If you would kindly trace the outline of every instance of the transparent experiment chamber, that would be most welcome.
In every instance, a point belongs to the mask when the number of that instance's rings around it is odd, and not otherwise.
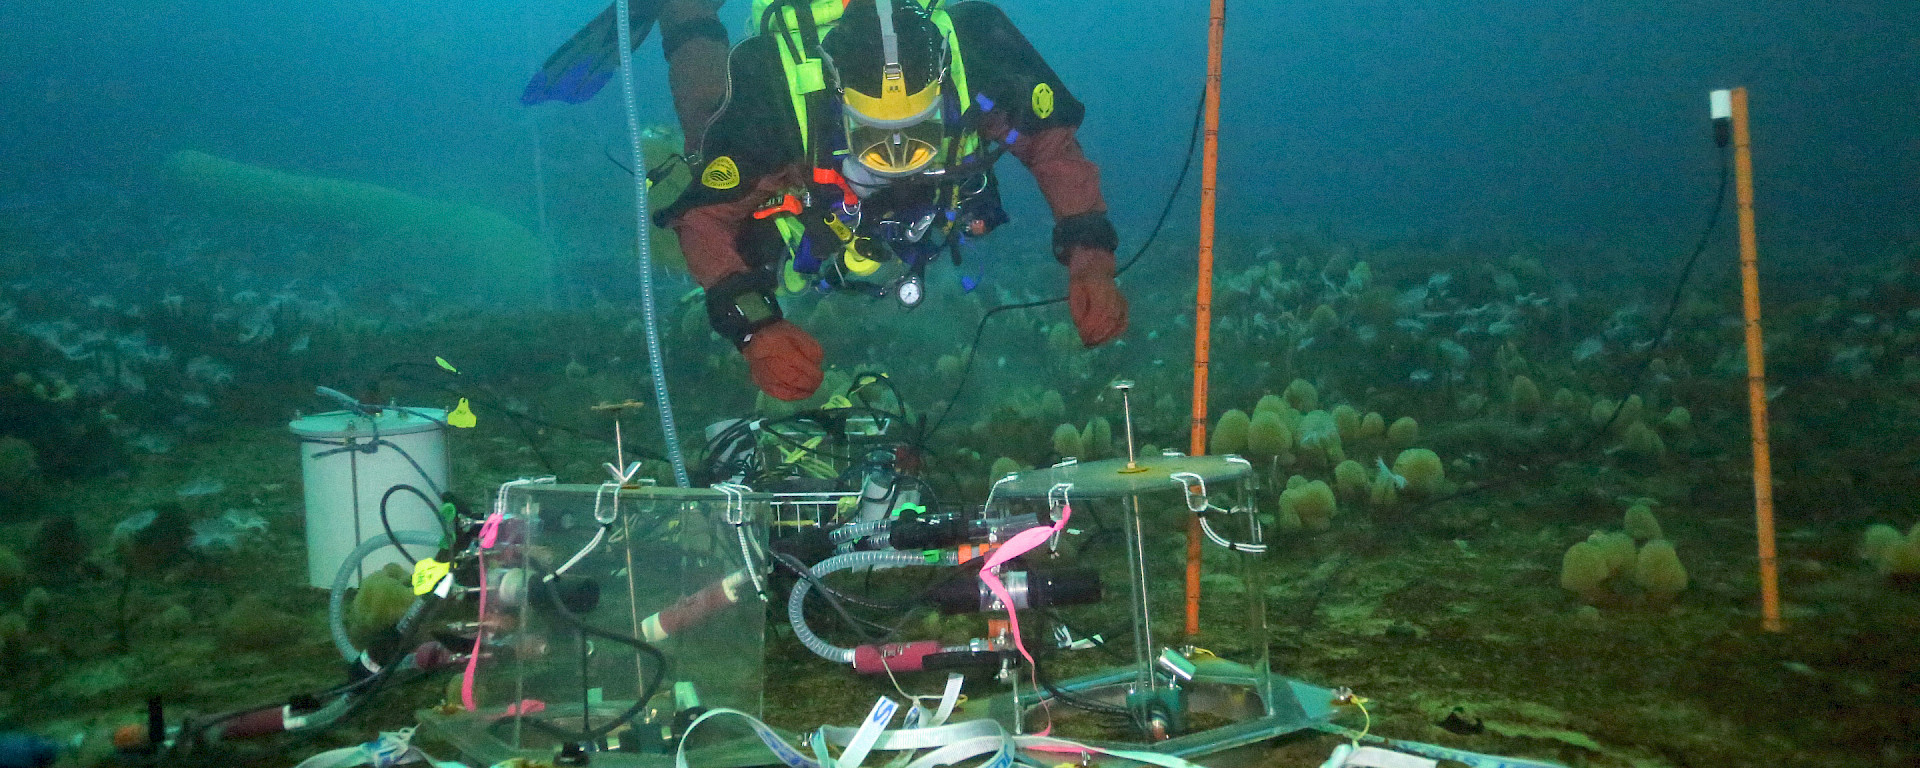
[[[1262,573],[1265,539],[1255,509],[1252,466],[1237,457],[1163,455],[1150,457],[1070,463],[1020,472],[995,485],[991,514],[1020,514],[1040,503],[1058,512],[1063,500],[1072,503],[1071,527],[1090,531],[1084,540],[1102,542],[1079,552],[1080,565],[1097,569],[1114,598],[1125,593],[1125,614],[1115,615],[1120,603],[1058,609],[1059,614],[1084,626],[1115,629],[1106,640],[1115,649],[1129,649],[1129,663],[1065,679],[1041,690],[1019,684],[1011,695],[992,698],[983,713],[1022,733],[1053,727],[1056,734],[1098,745],[1146,750],[1189,758],[1250,746],[1283,734],[1315,728],[1331,719],[1331,691],[1273,672]],[[1186,535],[1196,514],[1203,523],[1204,572],[1238,588],[1207,595],[1208,614],[1198,635],[1186,635]],[[1085,714],[1086,704],[1126,714],[1124,719]],[[1070,697],[1083,705],[1057,706]],[[1115,618],[1132,636],[1120,636]],[[1115,558],[1114,544],[1125,551]]]
[[[669,766],[680,734],[697,714],[714,707],[761,713],[766,613],[758,577],[745,563],[763,560],[771,496],[707,489],[531,484],[508,487],[498,528],[481,536],[487,602],[480,622],[486,632],[471,677],[471,711],[421,713],[426,732],[456,745],[467,758],[490,764],[514,758],[550,759],[567,743],[588,745],[595,765]],[[686,748],[706,766],[745,765],[765,757],[703,725]]]

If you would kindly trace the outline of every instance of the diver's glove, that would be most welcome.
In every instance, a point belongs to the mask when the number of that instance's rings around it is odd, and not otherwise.
[[[1056,223],[1053,234],[1053,251],[1056,259],[1069,268],[1069,306],[1074,323],[1085,346],[1091,348],[1116,338],[1127,328],[1128,303],[1116,284],[1116,264],[1117,234],[1102,209],[1060,218]]]
[[[822,381],[823,349],[808,332],[785,320],[777,320],[754,331],[741,349],[749,365],[752,379],[761,390],[774,397],[787,401],[801,400],[813,395]]]
[[[1073,247],[1068,263],[1068,303],[1073,321],[1084,344],[1090,348],[1106,343],[1125,331],[1128,319],[1128,301],[1116,285],[1116,257],[1112,251],[1088,246]]]

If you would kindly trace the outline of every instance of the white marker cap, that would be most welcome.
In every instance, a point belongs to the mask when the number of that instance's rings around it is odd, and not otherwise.
[[[1722,89],[1710,92],[1710,110],[1712,120],[1731,119],[1731,90]]]

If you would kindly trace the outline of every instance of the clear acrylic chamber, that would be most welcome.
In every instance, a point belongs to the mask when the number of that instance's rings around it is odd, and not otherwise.
[[[594,765],[670,765],[677,737],[693,717],[708,708],[731,708],[758,715],[762,709],[765,609],[745,552],[765,547],[771,496],[706,489],[530,484],[507,487],[498,528],[481,537],[486,602],[482,609],[480,651],[461,694],[472,710],[422,712],[423,735],[452,743],[470,759],[489,764],[516,757],[550,758],[567,743],[592,744]],[[729,744],[687,744],[691,756],[702,747],[718,751],[700,765],[731,765]]]

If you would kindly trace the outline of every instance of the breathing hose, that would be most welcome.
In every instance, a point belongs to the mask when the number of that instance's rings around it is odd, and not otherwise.
[[[943,551],[937,560],[930,560],[922,552],[880,551],[863,551],[834,556],[820,562],[810,569],[816,577],[823,577],[830,573],[861,567],[952,566],[959,564],[957,556],[953,551]],[[789,620],[798,638],[810,651],[830,661],[846,664],[854,663],[855,649],[838,647],[821,638],[809,629],[805,622],[804,605],[807,594],[812,588],[813,582],[803,579],[797,582],[791,593],[788,608]]]
[[[647,174],[634,174],[638,265],[643,319],[651,376],[667,457],[673,469],[676,485],[683,488],[690,487],[688,470],[680,445],[667,385],[658,326],[653,287],[653,268],[650,247],[651,222]],[[635,168],[646,167],[634,85],[629,0],[616,0],[618,45],[621,73],[621,89],[629,131],[631,152]]]
[[[434,549],[441,545],[439,533],[414,530],[397,531],[393,541],[384,535],[369,538],[362,542],[343,560],[332,584],[328,607],[329,626],[334,644],[346,661],[353,662],[359,658],[361,650],[354,647],[346,631],[344,619],[344,601],[349,582],[365,558],[378,550],[399,543],[410,544]]]
[[[829,535],[830,541],[837,545],[848,543],[877,534],[886,532],[893,521],[889,520],[874,520],[865,522],[844,525],[834,529]]]

